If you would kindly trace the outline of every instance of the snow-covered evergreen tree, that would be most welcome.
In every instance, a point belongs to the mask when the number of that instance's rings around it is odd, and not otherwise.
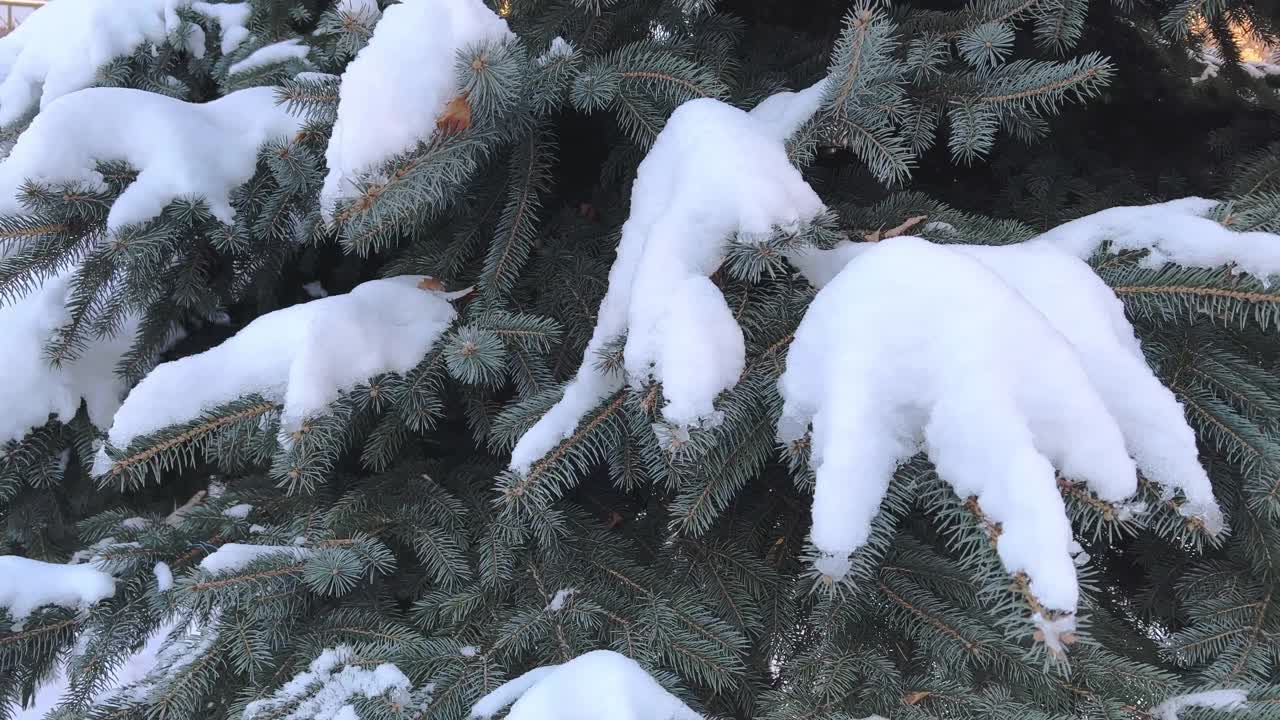
[[[1280,718],[1280,152],[1274,57],[1245,53],[1277,44],[1274,2],[1084,4],[1076,0],[792,4],[757,0],[275,0],[52,0],[0,41],[0,718],[464,719],[923,718]],[[1138,102],[1160,109],[1153,153],[1110,108]]]

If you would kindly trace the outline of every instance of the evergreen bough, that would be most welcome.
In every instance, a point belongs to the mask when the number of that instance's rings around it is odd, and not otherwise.
[[[1275,41],[1274,6],[1260,2],[1086,4],[1077,0],[985,0],[939,4],[817,4],[807,18],[763,2],[520,0],[496,3],[517,39],[462,49],[454,72],[466,112],[359,183],[327,225],[318,198],[343,70],[377,29],[370,3],[250,2],[250,40],[221,53],[219,22],[186,7],[172,36],[98,68],[97,82],[203,102],[244,87],[275,85],[279,102],[303,119],[298,134],[260,148],[255,175],[232,194],[235,223],[219,223],[201,197],[177,200],[151,221],[108,233],[105,215],[139,170],[101,157],[102,186],[31,182],[21,189],[24,211],[0,219],[0,299],[13,304],[60,271],[74,271],[67,322],[45,348],[48,363],[68,362],[132,322],[133,339],[116,372],[133,385],[159,361],[204,350],[259,315],[306,299],[306,281],[338,292],[380,275],[427,274],[451,289],[473,288],[444,337],[412,370],[370,378],[282,443],[278,402],[249,395],[115,448],[84,411],[33,429],[0,452],[0,550],[52,562],[90,559],[116,578],[115,595],[82,611],[51,605],[20,621],[0,613],[0,717],[10,717],[50,677],[66,673],[59,717],[135,718],[286,717],[302,699],[256,705],[333,647],[355,668],[394,662],[415,690],[353,700],[359,718],[465,718],[475,700],[521,672],[607,647],[631,658],[706,716],[770,718],[1151,718],[1162,699],[1224,686],[1249,692],[1241,717],[1280,718],[1280,398],[1277,288],[1225,268],[1146,267],[1140,253],[1100,254],[1090,264],[1124,302],[1153,368],[1184,405],[1232,532],[1213,539],[1148,484],[1139,491],[1153,513],[1138,519],[1064,480],[1059,487],[1084,551],[1082,625],[1066,657],[1052,658],[1028,631],[1029,598],[998,562],[985,519],[919,458],[900,468],[846,581],[832,584],[813,571],[807,537],[812,479],[804,446],[777,447],[778,386],[789,341],[814,292],[783,259],[794,247],[877,238],[904,225],[936,242],[1018,243],[1069,218],[1124,201],[1167,199],[1169,186],[1222,197],[1214,218],[1232,230],[1280,232],[1280,146],[1258,141],[1279,125],[1269,86],[1234,70],[1193,89],[1187,73],[1168,105],[1239,109],[1241,120],[1218,127],[1215,172],[1161,184],[1151,167],[1071,169],[1078,160],[1085,120],[1100,95],[1137,92],[1114,52],[1149,52],[1143,72],[1182,72],[1188,51],[1213,41],[1234,69],[1240,25]],[[788,142],[789,153],[831,210],[804,233],[735,244],[715,277],[746,337],[747,369],[717,403],[724,423],[684,433],[661,424],[662,387],[619,389],[588,413],[570,436],[522,476],[504,469],[512,445],[546,410],[581,361],[619,369],[622,342],[584,359],[636,167],[678,104],[706,96],[747,108],[781,88],[802,88],[826,74],[832,100]],[[113,674],[160,629],[177,628],[150,674],[110,693]],[[283,546],[226,572],[200,567],[201,560],[232,543]],[[310,54],[231,74],[255,48],[298,37]],[[960,175],[998,186],[982,203],[942,180]],[[1142,38],[1148,51],[1114,47],[1115,37]],[[11,141],[28,126],[34,111],[3,131]],[[200,28],[204,53],[191,51],[191,28]]]

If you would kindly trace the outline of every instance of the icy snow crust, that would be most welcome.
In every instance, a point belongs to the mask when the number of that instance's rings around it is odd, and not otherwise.
[[[506,720],[594,720],[601,717],[602,708],[609,708],[608,716],[620,720],[702,720],[702,716],[696,713],[662,687],[635,661],[613,651],[597,650],[582,655],[564,664],[539,667],[507,682],[479,700],[471,710],[471,718],[491,718],[514,701]]]
[[[456,316],[448,294],[418,287],[424,276],[402,276],[365,282],[346,294],[329,296],[278,310],[257,318],[231,338],[202,353],[158,365],[133,389],[115,416],[108,438],[113,447],[124,448],[134,439],[172,425],[192,420],[211,408],[255,393],[284,406],[280,423],[283,434],[297,429],[305,419],[319,415],[344,392],[382,372],[406,372],[420,361]],[[109,465],[99,465],[95,471],[104,471]]]
[[[116,365],[131,347],[137,325],[136,319],[130,319],[115,337],[90,344],[80,356],[55,368],[45,357],[45,347],[56,331],[71,319],[66,304],[72,272],[67,271],[50,279],[26,297],[7,305],[0,304],[0,363],[5,380],[0,386],[0,444],[23,438],[30,431],[45,424],[52,414],[59,421],[68,422],[75,416],[83,398],[90,422],[99,427],[105,427],[118,407],[126,388],[115,373]]]
[[[411,682],[394,664],[384,663],[371,669],[345,664],[355,659],[355,653],[347,645],[325,650],[310,664],[307,671],[298,674],[268,698],[253,701],[247,705],[242,716],[244,720],[253,720],[259,717],[268,717],[278,720],[353,720],[357,717],[352,701],[358,698],[373,698],[385,696],[401,706],[409,704]],[[281,713],[292,706],[293,710],[285,714]]]
[[[51,605],[83,610],[114,594],[115,586],[113,577],[92,564],[62,564],[48,563],[17,556],[0,556],[0,608],[6,608],[11,618],[19,624],[38,608]]]
[[[234,92],[208,103],[194,104],[139,90],[116,88],[91,88],[57,99],[41,112],[19,138],[8,158],[0,166],[0,216],[22,213],[19,190],[26,179],[42,182],[83,182],[98,188],[105,185],[96,168],[97,161],[124,160],[140,172],[137,178],[116,200],[107,217],[108,230],[153,219],[171,202],[181,197],[204,197],[214,217],[230,225],[235,217],[229,198],[230,192],[254,176],[258,149],[269,140],[291,137],[300,128],[300,120],[275,103],[273,87],[256,87]]]
[[[95,85],[99,68],[114,58],[132,53],[145,42],[160,44],[182,25],[176,9],[190,5],[182,0],[131,0],[127,3],[108,0],[60,0],[40,7],[0,41],[0,126],[10,125],[38,107],[43,110],[59,97]],[[249,35],[245,25],[249,15],[247,3],[221,4],[197,2],[194,9],[221,22],[224,54],[233,50]]]
[[[458,51],[466,47],[513,38],[506,22],[477,0],[407,0],[386,8],[371,37],[342,75],[337,116],[326,153],[328,172],[319,198],[325,219],[332,222],[334,205],[354,192],[358,179],[377,171],[382,163],[432,137],[437,119],[449,101],[458,94],[455,69]],[[351,3],[353,11],[365,3]]]
[[[744,337],[722,295],[708,277],[719,267],[733,234],[766,236],[774,226],[795,228],[819,214],[824,206],[787,157],[782,141],[798,122],[776,103],[763,119],[713,99],[687,101],[674,111],[639,168],[632,190],[631,206],[583,365],[556,405],[520,439],[512,453],[511,467],[521,473],[572,433],[579,420],[604,397],[622,387],[623,378],[600,371],[595,356],[609,342],[626,333],[625,370],[633,384],[661,381],[668,404],[662,409],[665,420],[677,425],[695,424],[713,417],[715,396],[735,384],[744,367]],[[815,108],[820,89],[802,97]]]

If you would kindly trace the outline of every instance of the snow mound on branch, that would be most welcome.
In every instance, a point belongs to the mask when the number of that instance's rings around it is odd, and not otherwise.
[[[1205,216],[1218,205],[1216,201],[1195,196],[1153,205],[1111,208],[1062,224],[1029,242],[1052,244],[1083,259],[1088,259],[1107,241],[1111,252],[1145,250],[1149,252],[1141,262],[1145,267],[1158,268],[1168,263],[1187,267],[1210,268],[1230,265],[1265,282],[1272,276],[1280,274],[1280,236],[1263,232],[1236,232]]]
[[[137,437],[196,418],[209,409],[255,393],[283,405],[281,423],[282,434],[298,429],[304,420],[324,413],[341,393],[383,372],[403,373],[416,366],[457,315],[449,302],[457,295],[421,288],[425,276],[405,276],[368,281],[346,293],[309,301],[260,316],[228,340],[202,353],[158,365],[134,388],[116,414],[107,440],[116,448],[124,448]],[[100,456],[96,471],[104,470],[105,455]]]
[[[766,98],[750,111],[751,117],[768,129],[769,134],[778,139],[784,141],[788,138],[814,115],[822,105],[829,82],[828,78],[824,78],[808,88],[797,92],[785,91],[774,94]]]
[[[291,546],[258,545],[234,543],[226,543],[200,561],[199,567],[211,573],[233,572],[242,569],[258,559],[275,555],[287,556],[297,560],[303,559],[310,554],[310,549]]]
[[[1224,530],[1224,522],[1212,492],[1210,480],[1199,460],[1196,438],[1175,395],[1160,383],[1148,366],[1135,333],[1125,314],[1124,305],[1087,264],[1039,242],[1007,246],[948,245],[986,265],[1045,317],[1054,330],[1066,338],[1076,352],[1086,374],[1123,433],[1127,449],[1146,478],[1164,486],[1166,495],[1180,490],[1187,501],[1179,507],[1183,515],[1200,519],[1212,534]]]
[[[59,0],[40,7],[0,41],[0,127],[9,125],[38,107],[42,110],[59,97],[95,85],[99,68],[114,58],[131,54],[144,43],[161,44],[182,25],[176,10],[189,4],[180,0],[131,0],[123,3],[110,0]],[[244,25],[248,18],[248,4],[225,4],[195,3],[214,10],[204,13],[214,15],[222,22],[223,53],[232,51],[249,34]]]
[[[332,222],[334,205],[351,194],[359,178],[378,171],[381,164],[429,139],[435,131],[436,121],[448,102],[459,93],[455,71],[458,51],[467,47],[514,37],[505,21],[477,0],[405,0],[386,9],[367,45],[361,49],[342,75],[336,119],[326,154],[328,172],[319,198],[326,221]],[[351,4],[356,9],[363,4]]]
[[[53,605],[83,610],[115,594],[115,582],[112,576],[91,564],[64,564],[48,563],[17,556],[0,556],[0,608],[5,608],[15,622],[20,623],[39,607]]]
[[[215,218],[231,225],[235,215],[229,197],[231,190],[251,179],[256,169],[259,148],[267,141],[293,136],[301,121],[275,102],[273,87],[255,87],[231,93],[209,103],[195,104],[140,90],[116,88],[91,88],[61,98],[49,104],[19,138],[7,160],[0,164],[0,216],[21,214],[20,189],[27,179],[46,183],[81,182],[104,188],[103,178],[96,170],[97,161],[124,160],[140,172],[137,178],[113,204],[107,219],[108,230],[153,219],[171,202],[182,197],[203,196]]]
[[[1203,708],[1224,711],[1236,711],[1246,709],[1248,695],[1247,691],[1240,689],[1220,689],[1173,696],[1151,710],[1151,716],[1156,720],[1179,720],[1180,711],[1190,708]]]
[[[412,683],[395,664],[384,663],[370,669],[352,663],[359,661],[352,649],[345,645],[332,649],[325,649],[310,665],[307,671],[297,674],[270,697],[251,702],[242,713],[243,720],[254,720],[259,717],[282,718],[305,718],[317,720],[354,720],[357,716],[352,701],[361,698],[385,697],[392,703],[402,707],[410,704]]]
[[[600,717],[601,708],[610,708],[609,715],[634,720],[703,720],[700,716],[655,681],[638,663],[616,652],[597,649],[563,664],[539,667],[507,682],[479,700],[471,710],[471,718],[491,718],[514,701],[514,705],[506,716],[507,720],[593,720]]]
[[[172,571],[169,565],[163,561],[159,561],[154,565],[153,570],[157,583],[157,588],[159,592],[166,592],[173,587],[173,578]]]
[[[72,274],[68,271],[49,279],[39,288],[12,304],[0,305],[0,362],[5,379],[0,388],[0,445],[23,438],[30,431],[46,424],[51,416],[63,422],[71,421],[84,401],[90,422],[101,428],[108,426],[127,388],[115,373],[117,364],[131,347],[138,320],[132,316],[114,337],[89,344],[79,357],[55,367],[45,357],[45,347],[57,331],[71,319],[66,304]]]
[[[631,206],[583,365],[565,389],[563,398],[519,440],[512,454],[511,467],[521,473],[573,432],[582,416],[624,381],[597,368],[594,357],[606,344],[625,333],[624,365],[629,381],[640,386],[652,379],[662,383],[668,403],[663,409],[664,419],[676,425],[691,425],[714,418],[713,401],[719,393],[735,384],[744,367],[744,337],[722,294],[708,278],[721,263],[732,236],[767,236],[774,227],[797,228],[823,211],[823,204],[788,158],[782,141],[801,113],[787,110],[783,99],[756,116],[715,100],[697,99],[677,107],[639,167],[632,191]],[[812,89],[800,97],[811,105],[820,92]]]
[[[558,612],[562,610],[568,602],[577,592],[576,588],[564,588],[557,591],[549,603],[544,609],[547,612]]]
[[[273,64],[284,62],[293,59],[306,60],[310,48],[301,44],[300,39],[294,38],[260,47],[243,59],[232,64],[228,69],[228,73],[232,75],[245,72]]]
[[[252,9],[248,2],[230,3],[197,2],[191,3],[191,9],[210,19],[217,21],[220,27],[221,36],[220,49],[223,55],[229,54],[237,48],[251,35],[247,26]]]
[[[1036,598],[1049,609],[1073,614],[1079,601],[1071,529],[1056,483],[1056,468],[1069,479],[1083,480],[1102,501],[1121,502],[1136,492],[1136,468],[1131,451],[1152,479],[1183,490],[1189,499],[1183,511],[1202,515],[1210,530],[1222,524],[1207,477],[1196,461],[1195,439],[1171,393],[1161,386],[1144,362],[1118,300],[1083,262],[1046,244],[997,247],[936,245],[912,236],[857,246],[853,259],[817,295],[796,333],[779,386],[785,404],[777,433],[783,443],[798,440],[812,427],[812,464],[816,472],[812,540],[834,567],[865,542],[895,467],[923,448],[959,497],[976,497],[985,520],[1000,528],[996,549],[1009,573],[1025,573]]]

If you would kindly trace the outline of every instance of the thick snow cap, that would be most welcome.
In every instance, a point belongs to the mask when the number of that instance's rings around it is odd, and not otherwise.
[[[959,497],[976,497],[985,517],[1002,528],[996,547],[1009,573],[1026,573],[1033,593],[1046,608],[1071,613],[1077,608],[1078,588],[1071,555],[1072,533],[1056,483],[1057,473],[1084,482],[1103,501],[1120,502],[1135,493],[1137,467],[1153,480],[1184,492],[1184,513],[1198,515],[1212,531],[1222,520],[1180,406],[1146,365],[1119,301],[1083,261],[1044,243],[1004,246],[935,245],[917,238],[904,237],[858,246],[852,260],[819,292],[796,333],[779,386],[785,403],[779,429],[780,441],[797,440],[812,425],[812,462],[817,475],[812,540],[828,556],[841,560],[865,542],[895,467],[923,448]]]
[[[735,384],[745,364],[744,339],[724,297],[708,278],[722,263],[727,245],[736,236],[767,236],[774,227],[796,228],[825,210],[821,201],[786,157],[784,138],[804,114],[788,107],[788,99],[816,108],[821,86],[801,93],[787,93],[757,116],[712,99],[690,100],[676,109],[639,167],[632,191],[631,207],[583,365],[565,389],[563,399],[520,439],[513,451],[511,468],[524,471],[573,432],[581,418],[607,395],[622,386],[623,379],[605,374],[596,365],[595,356],[608,342],[626,333],[625,372],[632,384],[661,381],[668,404],[662,409],[665,420],[677,425],[691,425],[713,419],[715,396]]]
[[[511,705],[507,720],[594,720],[600,717],[602,708],[609,708],[608,716],[633,720],[702,720],[702,716],[696,713],[662,687],[635,661],[614,651],[596,650],[577,657],[563,664],[536,668],[506,683],[479,700],[472,708],[471,717],[487,720]]]
[[[216,347],[199,354],[158,365],[133,390],[115,415],[108,438],[113,447],[124,448],[137,437],[199,417],[202,412],[255,393],[283,405],[281,428],[286,433],[298,428],[304,420],[321,414],[344,392],[382,372],[408,372],[422,359],[457,315],[449,301],[457,295],[424,288],[425,276],[400,276],[364,282],[348,293],[321,298],[265,314]],[[110,466],[105,454],[100,456],[94,472],[105,472]]]
[[[23,211],[18,192],[26,180],[54,183],[81,182],[101,188],[105,183],[95,167],[99,161],[126,161],[140,173],[113,204],[107,219],[108,230],[154,218],[171,202],[182,197],[204,197],[214,217],[230,225],[235,217],[229,193],[254,176],[259,148],[269,140],[292,137],[301,121],[275,102],[274,88],[256,87],[234,92],[206,104],[189,103],[146,91],[118,88],[90,88],[59,98],[41,112],[19,138],[9,157],[0,164],[0,215],[15,215]]]
[[[176,0],[131,0],[127,3],[108,0],[59,0],[40,7],[0,40],[0,127],[10,125],[32,111],[45,108],[62,96],[95,85],[99,68],[114,58],[131,54],[145,42],[159,45],[182,25],[176,10],[180,7],[193,7],[198,12],[218,20],[221,26],[223,54],[232,51],[249,35],[245,24],[249,15],[248,3],[213,3]],[[203,33],[193,33],[188,39],[189,49],[198,56],[203,53]]]
[[[341,79],[337,117],[326,154],[328,171],[320,196],[322,214],[332,222],[335,203],[352,195],[360,179],[378,171],[382,164],[397,155],[414,149],[419,142],[429,140],[447,103],[458,94],[455,65],[458,52],[467,47],[514,37],[503,20],[478,0],[409,0],[387,7],[370,40],[347,67]]]

